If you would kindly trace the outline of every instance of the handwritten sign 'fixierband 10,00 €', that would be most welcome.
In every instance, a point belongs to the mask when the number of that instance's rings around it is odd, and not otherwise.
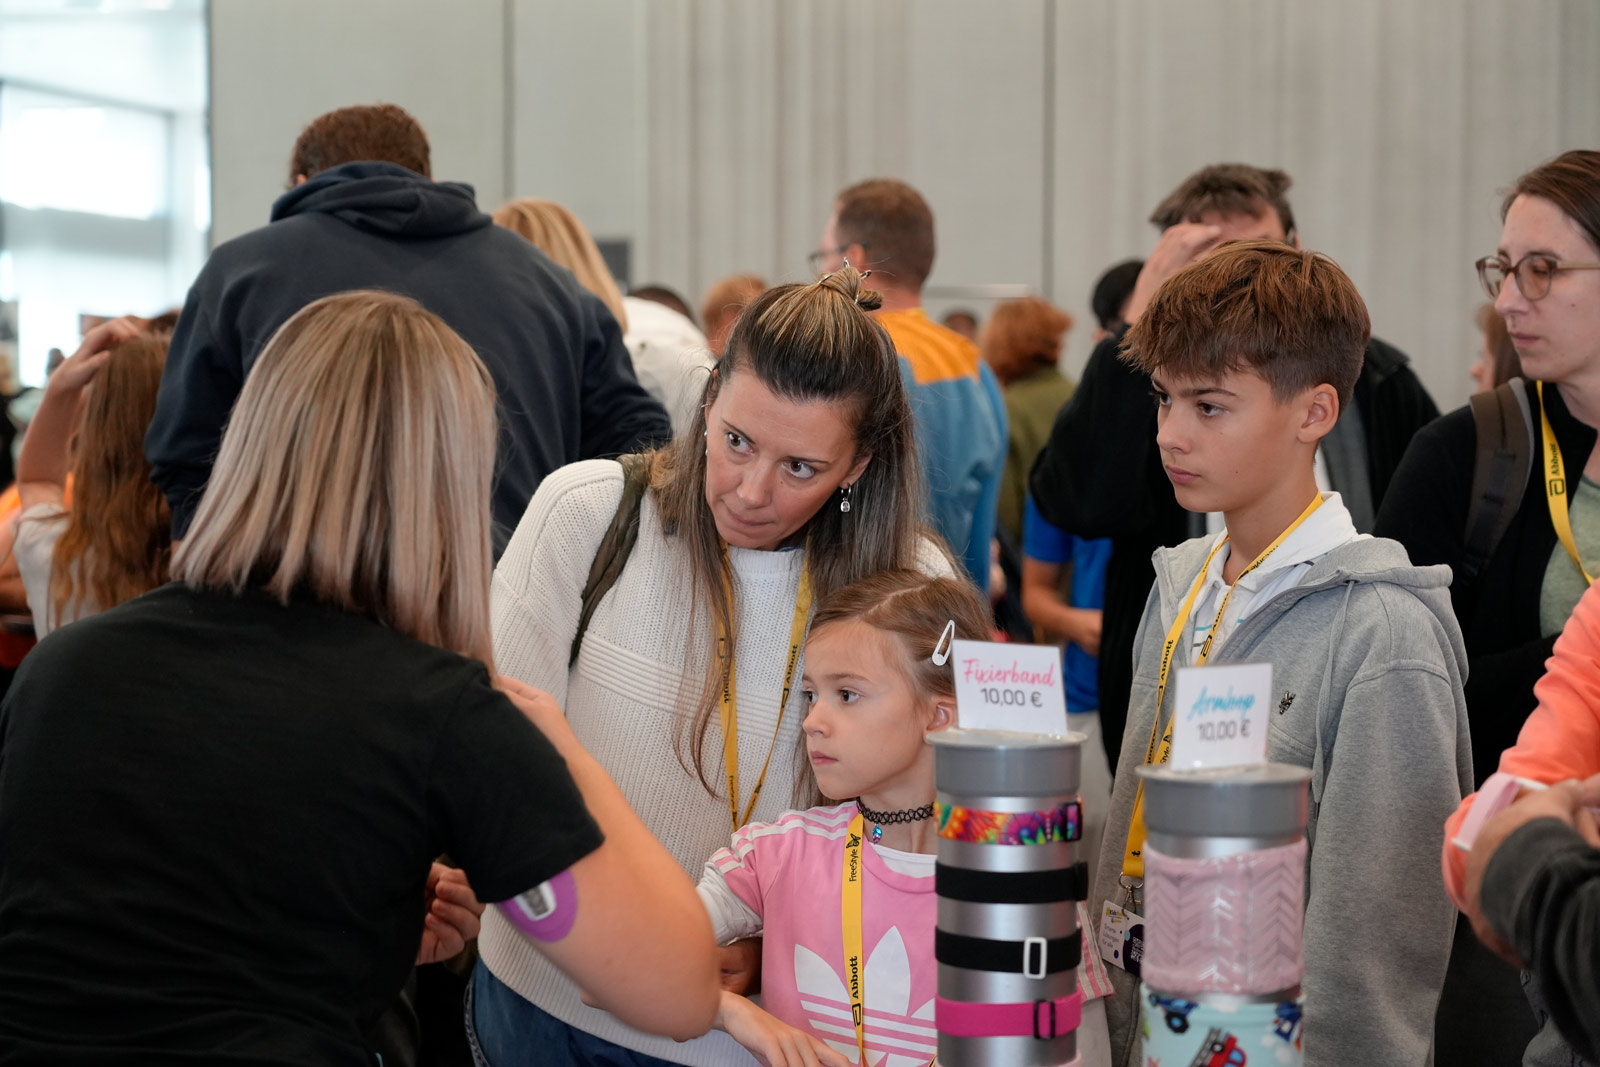
[[[1060,651],[1056,647],[958,640],[953,642],[951,661],[954,672],[961,727],[969,729],[989,729],[1059,735],[1068,732]]]

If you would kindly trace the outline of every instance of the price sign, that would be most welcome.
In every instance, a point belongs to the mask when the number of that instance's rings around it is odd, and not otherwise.
[[[959,725],[966,729],[989,729],[1041,734],[1062,735],[1068,733],[1060,649],[1050,646],[954,640],[951,659],[957,691]]]
[[[1180,768],[1222,767],[1265,762],[1267,755],[1268,709],[1272,704],[1272,664],[1182,667],[1177,672],[1171,764]]]

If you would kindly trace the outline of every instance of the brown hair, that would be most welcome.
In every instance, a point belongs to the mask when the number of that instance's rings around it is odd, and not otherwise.
[[[1072,316],[1036,296],[1004,301],[996,307],[982,329],[979,339],[980,350],[1002,384],[1016,380],[1042,368],[1055,367],[1059,359],[1063,335],[1074,323]]]
[[[765,280],[759,276],[751,274],[739,274],[723,278],[712,284],[706,292],[701,305],[701,318],[706,336],[714,355],[719,355],[726,342],[733,323],[746,307],[768,287]]]
[[[1273,241],[1226,243],[1213,254],[1181,270],[1161,286],[1143,314],[1124,337],[1122,358],[1146,373],[1209,380],[1245,368],[1265,378],[1280,402],[1324,382],[1336,388],[1341,404],[1348,404],[1370,335],[1369,315],[1353,283],[1331,258]]]
[[[707,410],[723,384],[736,374],[752,374],[776,395],[797,402],[826,402],[840,406],[854,428],[855,456],[873,457],[852,490],[853,508],[848,515],[824,504],[804,528],[806,560],[817,599],[879,570],[911,567],[917,558],[921,493],[912,416],[892,341],[867,312],[880,305],[879,294],[861,289],[861,274],[849,267],[809,284],[785,284],[765,291],[741,314],[691,423],[668,448],[655,452],[651,484],[666,534],[682,539],[689,560],[693,592],[686,678],[701,672],[700,692],[692,697],[697,711],[678,740],[678,759],[715,795],[704,765],[704,747],[728,670],[724,659],[707,655],[702,666],[697,658],[712,642],[695,640],[692,630],[703,609],[713,626],[737,644],[736,613],[724,589],[732,573],[705,496]]]
[[[908,184],[894,179],[872,179],[850,186],[840,193],[836,203],[836,234],[841,244],[859,244],[866,250],[867,266],[904,287],[920,288],[931,272],[935,254],[934,220],[931,210],[921,195]]]
[[[91,604],[102,612],[167,582],[171,551],[171,515],[163,493],[151,480],[151,467],[144,453],[144,442],[155,408],[171,334],[145,331],[118,345],[88,390],[76,432],[72,474],[72,504],[65,529],[54,548],[49,595],[56,619],[64,618],[68,604]]]
[[[947,577],[930,577],[911,570],[889,570],[874,574],[837,591],[821,601],[811,624],[810,636],[829,625],[853,619],[896,638],[905,655],[899,665],[920,698],[955,696],[954,659],[939,667],[931,658],[949,622],[955,622],[955,639],[986,640],[991,632],[991,615],[971,582]]]
[[[494,223],[518,234],[541,250],[554,262],[572,272],[578,282],[604,302],[625,334],[629,325],[621,291],[590,234],[571,211],[554,201],[531,198],[509,200],[492,214]]]
[[[269,340],[244,383],[188,536],[174,556],[173,576],[193,586],[239,592],[253,585],[283,601],[302,593],[349,612],[364,614],[409,637],[493,665],[489,618],[490,492],[497,428],[492,379],[472,349],[438,317],[403,295],[357,290],[323,298],[298,311]]]
[[[307,125],[296,140],[291,156],[289,176],[292,185],[301,175],[308,178],[336,166],[357,161],[387,162],[402,166],[426,177],[431,176],[429,142],[420,124],[404,110],[393,104],[345,107],[323,114]]]
[[[1549,201],[1559,208],[1582,229],[1593,249],[1600,255],[1600,150],[1571,150],[1519,177],[1504,199],[1502,206],[1502,219],[1507,214],[1512,203],[1520,195],[1536,196]]]
[[[1492,385],[1497,386],[1522,375],[1520,359],[1503,318],[1491,304],[1486,303],[1480,306],[1475,316],[1475,320],[1486,341],[1486,348],[1495,355],[1492,371]]]
[[[1296,231],[1296,223],[1285,193],[1293,182],[1286,172],[1276,169],[1265,169],[1241,163],[1225,163],[1206,166],[1186,179],[1159,204],[1148,220],[1163,231],[1181,222],[1198,222],[1204,213],[1214,211],[1224,216],[1243,214],[1259,219],[1268,206],[1277,214],[1287,238]]]

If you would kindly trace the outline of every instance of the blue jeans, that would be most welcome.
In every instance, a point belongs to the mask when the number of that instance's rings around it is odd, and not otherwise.
[[[477,963],[465,997],[467,1035],[477,1067],[671,1067],[670,1062],[622,1047],[569,1025],[532,1004],[494,976],[480,959]]]

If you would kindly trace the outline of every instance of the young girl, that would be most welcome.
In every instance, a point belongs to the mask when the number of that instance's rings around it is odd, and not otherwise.
[[[724,991],[717,1025],[770,1067],[841,1067],[858,1061],[862,1046],[875,1067],[925,1067],[937,1052],[934,1006],[936,992],[934,867],[937,839],[933,751],[927,735],[957,725],[953,667],[933,658],[952,622],[956,638],[983,639],[989,631],[988,613],[968,582],[886,570],[826,597],[815,615],[805,649],[804,694],[810,709],[802,725],[809,759],[822,794],[847,803],[786,813],[775,822],[747,824],[707,863],[699,888],[719,942],[764,933],[761,1005]],[[862,835],[861,939],[864,1028],[859,1034],[853,1027],[841,905],[848,837]],[[1110,1062],[1105,1046],[1103,1005],[1086,1006],[1079,1046],[1085,1066]],[[1092,974],[1079,967],[1079,986],[1086,998],[1104,996],[1110,987],[1095,953],[1087,953]],[[1090,929],[1081,903],[1078,922]]]

